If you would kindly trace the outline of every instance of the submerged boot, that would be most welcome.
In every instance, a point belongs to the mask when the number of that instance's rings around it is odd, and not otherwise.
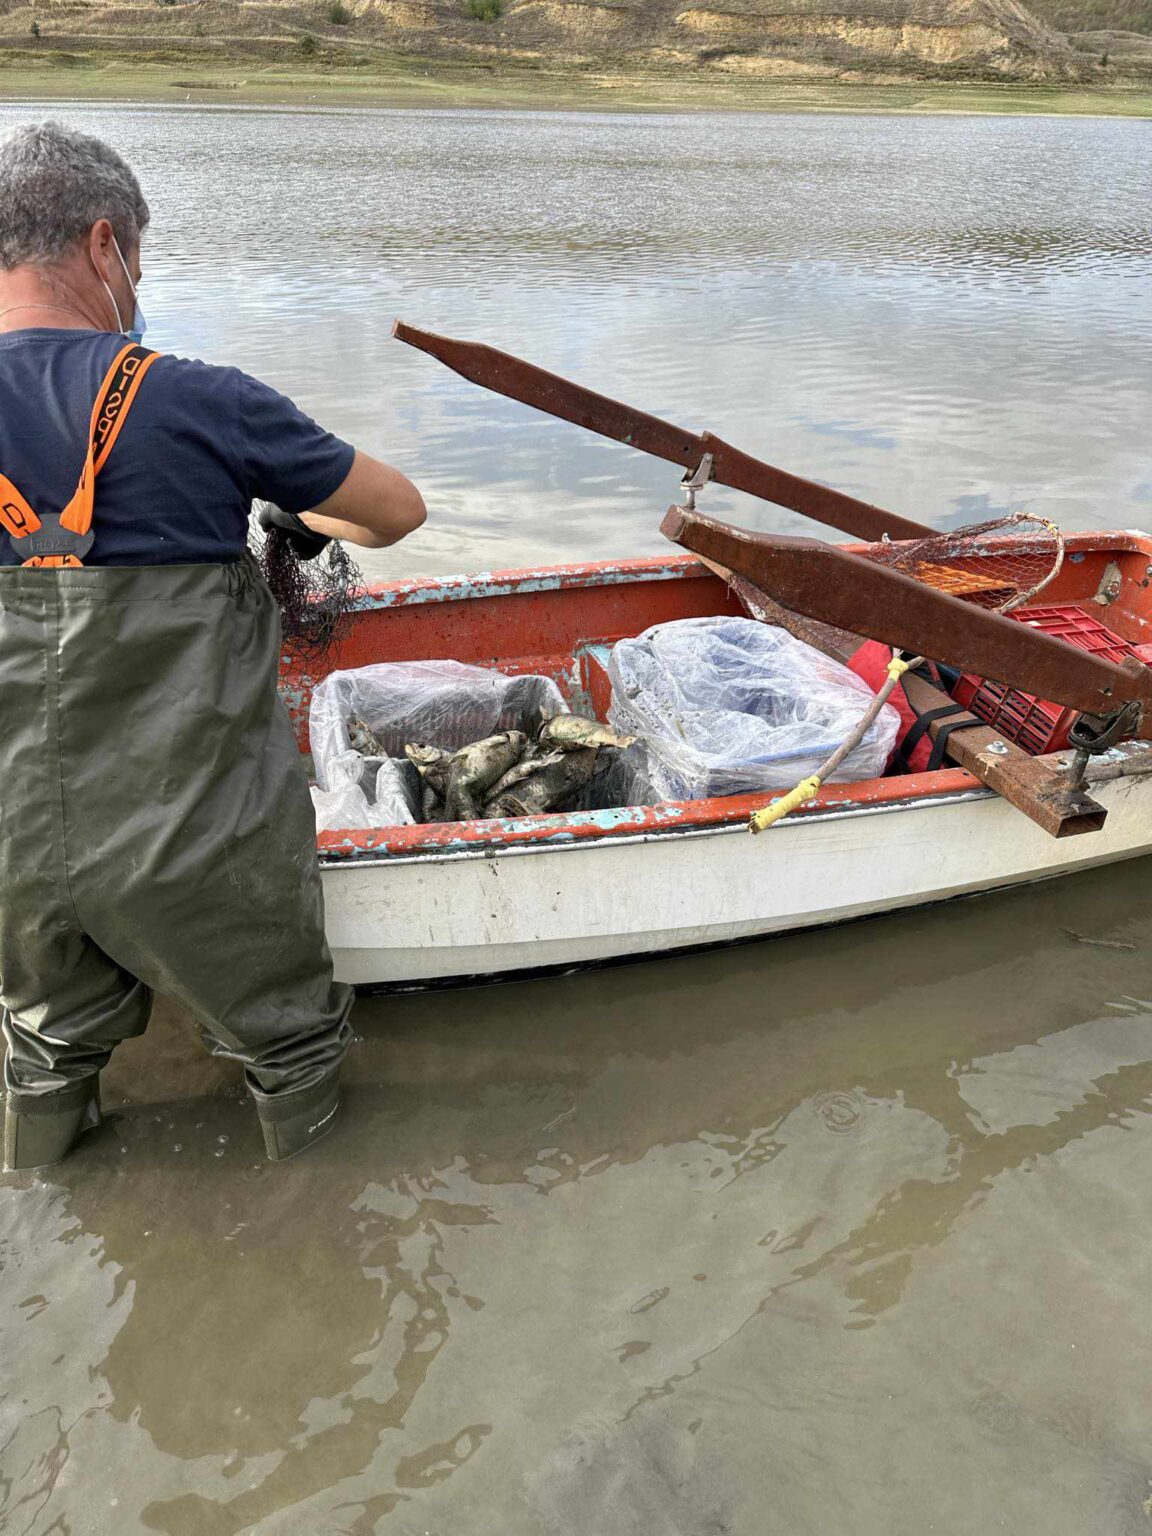
[[[254,1094],[268,1158],[273,1161],[282,1161],[290,1158],[321,1140],[333,1128],[339,1104],[339,1082],[337,1074],[331,1074],[309,1089],[270,1096]]]
[[[61,1161],[84,1133],[102,1123],[98,1078],[93,1078],[50,1096],[8,1091],[4,1132],[4,1172],[41,1168]]]

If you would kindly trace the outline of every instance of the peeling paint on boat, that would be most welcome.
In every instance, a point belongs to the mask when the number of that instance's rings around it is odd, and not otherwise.
[[[670,556],[654,560],[645,559],[483,572],[445,577],[418,578],[368,587],[356,602],[356,609],[360,612],[434,602],[465,601],[503,596],[535,594],[575,587],[613,585],[635,581],[640,574],[645,580],[672,580],[700,576],[700,565],[692,556]]]
[[[679,835],[688,830],[706,831],[745,828],[752,813],[768,802],[764,795],[746,795],[701,801],[667,802],[654,806],[629,806],[590,811],[446,824],[422,824],[369,831],[324,832],[317,835],[322,862],[389,856],[399,859],[428,854],[466,852],[475,857],[519,845],[526,851],[570,843],[591,844],[605,839],[622,840],[640,836]],[[945,769],[929,773],[829,786],[795,813],[794,823],[816,820],[823,816],[880,809],[893,810],[928,800],[986,791],[973,776],[961,769]]]

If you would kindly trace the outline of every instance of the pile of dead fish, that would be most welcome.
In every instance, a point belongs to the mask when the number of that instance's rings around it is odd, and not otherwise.
[[[621,735],[597,721],[573,714],[560,714],[544,721],[532,739],[522,730],[506,730],[452,751],[421,743],[406,743],[404,753],[419,775],[421,787],[420,819],[425,822],[470,820],[533,815],[570,808],[593,777],[601,748],[627,748],[636,738]],[[372,732],[354,716],[348,721],[350,741],[356,750],[374,757]]]

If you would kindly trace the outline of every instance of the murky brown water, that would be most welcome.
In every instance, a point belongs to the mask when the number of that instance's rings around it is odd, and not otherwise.
[[[1147,941],[1152,912],[1146,869],[1133,865],[1032,890],[711,956],[509,988],[361,1004],[346,1115],[334,1136],[305,1160],[268,1167],[233,1073],[199,1055],[186,1024],[167,1013],[149,1038],[126,1045],[108,1083],[123,1116],[51,1178],[5,1180],[0,1318],[4,1367],[2,1529],[22,1533],[211,1536],[248,1532],[665,1536],[1015,1532],[1062,1536],[1146,1532],[1152,1470],[1152,1249],[1152,1024]],[[1066,930],[1133,947],[1086,945]]]
[[[116,1121],[49,1177],[0,1180],[0,1530],[27,1536],[478,1536],[984,1536],[1123,1536],[1152,1529],[1152,1180],[1152,886],[1142,863],[1019,892],[792,940],[560,981],[360,1004],[346,1113],[331,1139],[295,1164],[267,1166],[234,1073],[201,1053],[187,1021],[167,1010],[106,1074]],[[479,395],[384,340],[392,313],[497,341],[913,514],[957,521],[1023,497],[1073,524],[1139,522],[1152,494],[1147,455],[1149,301],[1146,124],[167,112],[57,109],[117,140],[141,163],[158,209],[146,298],[157,343],[240,362],[290,389],[336,428],[405,464],[429,487],[433,522],[387,569],[442,569],[648,550],[668,472]]]

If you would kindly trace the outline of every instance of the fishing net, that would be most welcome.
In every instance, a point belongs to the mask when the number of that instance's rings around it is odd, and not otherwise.
[[[1064,559],[1064,540],[1057,526],[1034,513],[1018,512],[1009,516],[912,541],[885,541],[866,546],[859,553],[943,592],[992,611],[1006,613],[1027,604],[1057,576]]]
[[[262,535],[253,521],[248,547],[280,608],[283,640],[303,664],[313,669],[323,663],[348,630],[356,605],[356,598],[365,586],[362,573],[342,542],[334,539],[322,554],[310,562],[298,559],[286,534],[275,526]]]

